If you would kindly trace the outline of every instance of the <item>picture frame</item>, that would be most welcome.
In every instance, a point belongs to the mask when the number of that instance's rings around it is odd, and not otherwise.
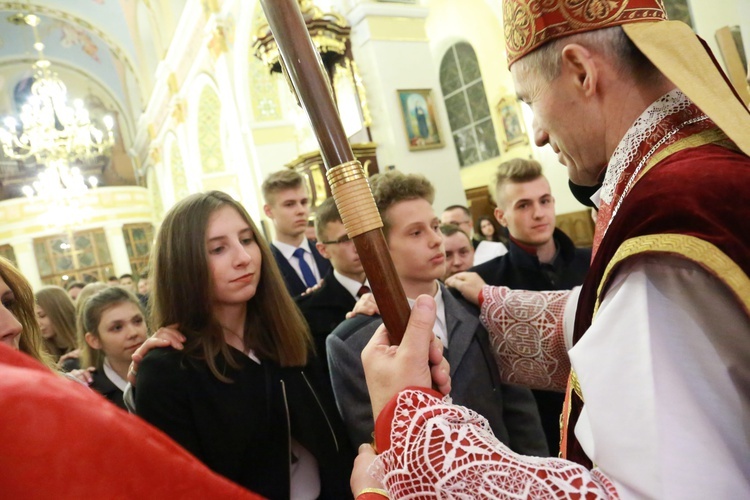
[[[409,150],[414,151],[431,149],[444,147],[444,142],[438,124],[433,91],[429,89],[406,89],[397,91]]]
[[[504,149],[508,149],[512,146],[529,144],[529,139],[523,120],[519,100],[514,96],[504,96],[498,104],[498,112],[501,118],[504,138]]]

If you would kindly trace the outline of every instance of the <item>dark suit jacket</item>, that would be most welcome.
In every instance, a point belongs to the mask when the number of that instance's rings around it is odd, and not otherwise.
[[[283,277],[284,281],[289,292],[294,297],[300,295],[305,292],[308,287],[299,276],[289,262],[280,251],[279,249],[270,243],[271,250]],[[311,252],[318,268],[321,277],[326,275],[331,268],[329,261],[320,255],[312,240],[308,240]]]
[[[328,368],[326,350],[326,338],[339,324],[345,320],[346,313],[352,310],[357,300],[351,294],[335,277],[332,268],[324,278],[323,283],[319,289],[306,295],[295,297],[296,302],[310,327],[315,345],[317,355],[327,374]]]
[[[581,285],[590,265],[591,255],[591,249],[576,248],[568,236],[559,229],[555,229],[553,236],[558,247],[559,254],[553,265],[554,273],[546,273],[543,266],[535,256],[528,253],[511,240],[508,246],[508,253],[490,260],[468,270],[478,273],[487,284],[495,286],[506,286],[513,289],[522,289],[538,291],[571,289],[575,286]]]
[[[441,284],[444,302],[449,344],[446,357],[451,366],[452,390],[451,394],[454,403],[466,406],[486,417],[496,436],[515,451],[524,454],[538,456],[547,454],[547,446],[532,394],[528,389],[500,383],[498,371],[490,351],[488,334],[479,321],[477,309],[462,298],[454,296]],[[370,317],[361,315],[344,322],[328,337],[327,346],[331,376],[336,402],[354,444],[370,442],[374,426],[369,397],[360,356],[362,350],[382,321],[379,315]]]
[[[92,373],[93,382],[88,386],[119,407],[124,410],[128,411],[123,401],[123,393],[106,375],[102,369]]]
[[[317,459],[321,482],[321,498],[351,498],[349,481],[354,455],[332,398],[327,396],[325,390],[318,390],[316,378],[305,368],[296,367],[282,368],[269,361],[258,364],[236,349],[229,348],[240,369],[231,368],[220,356],[216,358],[218,370],[234,382],[228,383],[218,380],[209,370],[205,362],[197,360],[171,348],[151,350],[144,358],[139,368],[136,401],[137,414],[160,429],[213,470],[252,491],[268,498],[279,499],[289,498],[290,467],[290,438],[294,438]]]
[[[541,264],[535,256],[525,251],[511,240],[508,253],[470,269],[480,275],[487,284],[497,286],[506,286],[510,288],[536,291],[569,289],[582,284],[588,270],[591,258],[591,249],[577,248],[564,232],[555,228],[554,237],[559,250],[558,257],[552,266]],[[559,448],[560,432],[559,420],[565,396],[557,392],[536,390],[532,392],[535,397],[550,450],[553,456],[557,456],[556,452]]]

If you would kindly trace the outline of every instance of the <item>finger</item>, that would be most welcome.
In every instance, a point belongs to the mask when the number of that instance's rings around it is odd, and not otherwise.
[[[433,329],[436,317],[436,307],[434,299],[427,295],[420,295],[416,300],[414,307],[412,309],[407,327],[402,340],[399,352],[406,356],[411,357],[420,362],[428,363],[430,344],[434,337]]]
[[[183,334],[177,330],[169,327],[163,327],[158,329],[156,333],[152,337],[165,339],[179,342],[184,343],[186,339]]]
[[[445,395],[449,394],[451,390],[451,385],[450,368],[446,360],[444,360],[439,364],[431,367],[431,375],[434,386],[436,387],[438,391]]]
[[[443,359],[443,345],[442,341],[438,338],[434,337],[430,344],[429,357],[429,361],[431,365],[438,365]]]
[[[359,446],[358,450],[358,454],[361,455],[375,455],[375,452],[371,444],[367,443],[364,443]]]
[[[464,273],[460,272],[448,277],[445,282],[446,286],[458,289],[460,292],[460,287],[463,281],[463,277]]]
[[[389,347],[390,343],[387,330],[384,324],[381,324],[376,331],[366,346],[371,347],[380,346]]]
[[[136,369],[134,363],[131,363],[127,375],[127,380],[131,385],[135,385],[136,384],[136,380],[137,374]]]

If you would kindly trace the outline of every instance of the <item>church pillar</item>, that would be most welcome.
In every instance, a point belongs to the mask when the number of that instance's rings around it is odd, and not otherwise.
[[[123,274],[132,274],[130,262],[122,229],[122,225],[117,224],[115,225],[105,225],[104,230],[113,266],[114,272],[118,277]]]
[[[42,285],[40,276],[34,252],[33,243],[33,239],[29,238],[9,242],[13,250],[15,255],[19,270],[24,277],[28,280],[34,290],[38,290]]]

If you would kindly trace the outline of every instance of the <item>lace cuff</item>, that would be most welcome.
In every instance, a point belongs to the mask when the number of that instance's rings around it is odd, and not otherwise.
[[[494,358],[497,364],[503,382],[521,385],[535,389],[564,391],[570,371],[570,363],[565,345],[563,316],[566,304],[570,295],[570,291],[538,292],[534,291],[512,290],[506,287],[484,286],[482,292],[484,299],[481,308],[480,318],[489,333]]]
[[[386,486],[392,498],[468,498],[473,497],[492,498],[607,499],[618,498],[617,492],[609,479],[599,470],[590,471],[579,465],[562,459],[527,457],[516,454],[496,439],[485,419],[467,408],[451,404],[435,395],[435,391],[408,389],[399,394],[388,406],[392,411],[383,411],[378,419],[378,433],[390,430],[390,448],[380,454],[369,471]]]

